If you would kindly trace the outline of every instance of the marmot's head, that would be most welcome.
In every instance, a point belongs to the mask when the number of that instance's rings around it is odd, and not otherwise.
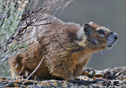
[[[96,50],[100,50],[112,47],[115,43],[118,37],[117,33],[111,31],[107,28],[103,26],[100,26],[92,22],[89,23],[84,25],[82,30],[83,30],[84,35],[86,35],[86,45],[88,48],[89,49],[98,51]]]

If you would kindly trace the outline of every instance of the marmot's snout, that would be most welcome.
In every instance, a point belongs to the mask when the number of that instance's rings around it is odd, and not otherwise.
[[[116,42],[118,38],[118,34],[114,32],[110,32],[107,39],[107,47],[112,47]]]

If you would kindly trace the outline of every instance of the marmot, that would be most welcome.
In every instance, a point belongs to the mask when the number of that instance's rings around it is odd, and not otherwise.
[[[41,64],[37,70],[32,76],[32,77],[37,76],[41,78],[48,78],[49,75],[55,76],[67,80],[73,80],[81,74],[84,66],[85,66],[93,53],[102,50],[112,47],[115,43],[118,37],[116,32],[112,32],[107,28],[94,23],[95,22],[90,22],[81,26],[79,24],[73,23],[68,23],[64,22],[57,18],[52,16],[49,16],[48,18],[43,21],[40,20],[35,23],[35,25],[39,25],[33,27],[34,30],[32,34],[37,34],[34,39],[34,42],[30,45],[29,46],[27,50],[23,52],[16,56],[12,56],[9,58],[9,62],[11,71],[13,77],[22,75],[27,78],[27,72],[29,76],[29,74],[34,71],[34,70],[37,66],[43,57],[43,60]],[[27,39],[28,35],[27,35],[22,39]],[[47,14],[42,17],[44,18],[48,17],[47,16]],[[47,24],[46,25],[42,25],[42,24],[47,22]],[[27,28],[30,29],[30,28],[31,27]]]

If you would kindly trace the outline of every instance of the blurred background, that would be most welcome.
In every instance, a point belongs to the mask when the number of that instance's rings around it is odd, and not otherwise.
[[[117,67],[126,66],[126,0],[74,0],[71,4],[66,7],[59,17],[61,19],[66,22],[72,22],[79,23],[82,25],[85,23],[92,21],[100,25],[103,25],[107,27],[111,30],[118,33],[119,37],[117,42],[115,46],[113,48],[106,50],[105,50],[101,52],[95,53],[89,62],[90,63],[86,66],[96,69],[100,69],[111,68]]]

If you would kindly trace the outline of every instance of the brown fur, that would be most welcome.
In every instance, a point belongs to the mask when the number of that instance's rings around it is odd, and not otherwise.
[[[109,34],[110,30],[104,27],[98,25],[94,23],[90,24],[89,24],[92,30],[90,36],[84,35],[86,34],[78,31],[83,30],[83,26],[82,28],[80,25],[73,23],[66,23],[54,17],[53,16],[50,20],[42,21],[41,20],[37,22],[36,23],[36,24],[40,24],[46,22],[51,21],[51,24],[43,25],[42,25],[32,28],[36,31],[33,31],[33,35],[34,33],[38,33],[34,39],[34,42],[30,45],[29,46],[27,50],[20,54],[16,56],[12,56],[9,58],[9,62],[11,71],[13,77],[22,75],[26,77],[27,77],[26,73],[28,73],[28,75],[35,69],[43,57],[45,57],[43,60],[42,64],[39,66],[38,70],[34,73],[32,77],[37,76],[41,77],[42,78],[48,78],[49,75],[60,77],[67,80],[72,80],[77,77],[82,73],[83,68],[87,63],[92,53],[97,51],[105,49],[106,42],[108,34]],[[106,31],[105,37],[101,39],[97,33],[95,32],[100,28],[101,28]],[[94,46],[89,41],[94,38],[98,40],[98,44]],[[23,38],[24,40],[28,38],[28,35],[27,35]],[[30,29],[30,28],[31,27],[27,28]],[[80,37],[77,36],[80,35]]]

